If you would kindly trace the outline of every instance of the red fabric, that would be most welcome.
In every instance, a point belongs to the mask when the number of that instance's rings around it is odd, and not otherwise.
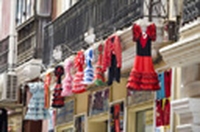
[[[147,28],[146,32],[149,38],[153,41],[157,40],[156,39],[156,28],[155,24],[150,24]]]
[[[135,58],[134,65],[130,74],[130,76],[128,80],[127,88],[134,90],[158,90],[160,88],[159,83],[158,77],[156,71],[155,73],[154,67],[152,62],[152,58],[149,56],[136,56]]]
[[[139,25],[135,24],[134,24],[132,28],[133,37],[133,41],[136,41],[140,39],[142,31]]]
[[[171,95],[171,69],[170,71],[166,71],[164,74],[164,77],[165,81],[164,79],[165,84],[164,82],[165,86],[165,92],[166,98],[169,98]]]
[[[118,104],[117,103],[114,107],[114,116],[115,120],[114,118],[115,126],[115,132],[120,132],[120,105]]]
[[[77,70],[73,81],[73,85],[72,92],[75,93],[81,93],[85,91],[86,91],[86,86],[87,85],[83,84],[83,79],[84,75],[83,71],[84,65],[84,55],[83,51],[79,51],[77,54],[77,56],[75,58],[75,62],[74,62],[76,70]]]
[[[45,84],[44,82],[44,87],[45,101],[45,108],[49,108],[50,104],[48,103],[50,103],[49,98],[50,100],[49,93],[49,88],[51,80],[51,75],[49,72],[45,77],[45,82],[44,80]]]
[[[122,54],[121,44],[119,36],[110,36],[106,41],[104,49],[103,60],[103,71],[106,71],[107,67],[110,67],[111,63],[111,53],[114,53],[116,55],[117,65],[118,68],[121,68],[122,62],[122,57],[121,52]],[[113,38],[113,43],[112,41]]]
[[[62,80],[62,75],[64,75],[64,68],[62,66],[58,66],[55,68],[54,75],[55,73],[57,83],[54,89],[54,95],[53,93],[54,99],[53,97],[52,107],[57,108],[63,107],[64,105],[64,97],[61,96],[62,89],[61,78]]]
[[[164,125],[170,125],[170,102],[167,98],[165,103],[164,110]]]
[[[142,34],[142,31],[140,25],[134,24],[133,23],[132,31],[133,37],[133,41],[137,41],[141,38]],[[147,27],[146,32],[146,33],[151,40],[154,41],[156,40],[156,28],[155,24],[151,24]]]
[[[157,100],[156,103],[156,127],[163,126],[164,125],[163,120],[164,112],[163,114],[162,104],[162,100]]]
[[[105,80],[102,67],[103,63],[103,53],[102,55],[103,51],[103,46],[101,43],[98,48],[99,56],[98,55],[98,60],[96,66],[97,64],[95,72],[95,80],[102,80],[100,81],[105,82]]]

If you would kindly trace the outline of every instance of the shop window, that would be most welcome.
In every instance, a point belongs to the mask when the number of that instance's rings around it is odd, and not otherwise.
[[[149,132],[153,131],[153,109],[146,109],[148,110],[140,111],[136,112],[136,132]]]
[[[74,125],[75,131],[73,132],[85,132],[85,115],[83,115],[75,117],[75,124],[74,122],[75,127]]]
[[[125,132],[125,115],[124,106],[124,102],[119,102],[121,103],[118,103],[111,105],[110,109],[110,113],[109,128],[109,132]]]
[[[74,121],[73,120],[74,113],[74,109],[75,103],[74,105],[74,100],[72,100],[67,102],[66,102],[64,107],[63,107],[60,109],[58,109],[56,119],[56,125],[64,124],[65,123]]]
[[[93,92],[90,96],[89,94],[89,116],[96,115],[102,113],[107,112],[109,107],[109,89],[106,89],[102,90]]]

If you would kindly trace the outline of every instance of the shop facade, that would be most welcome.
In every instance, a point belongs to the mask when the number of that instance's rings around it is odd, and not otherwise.
[[[183,11],[180,30],[179,29],[180,36],[180,40],[175,43],[160,50],[161,53],[166,63],[176,71],[176,76],[173,80],[176,82],[173,89],[174,93],[174,99],[172,102],[172,109],[173,113],[177,115],[179,123],[176,125],[176,129],[178,132],[189,131],[196,132],[200,130],[199,123],[199,119],[198,121],[199,115],[199,102],[199,64],[199,38],[199,1],[184,1],[182,7]],[[186,13],[189,9],[194,12],[198,12],[194,15]]]

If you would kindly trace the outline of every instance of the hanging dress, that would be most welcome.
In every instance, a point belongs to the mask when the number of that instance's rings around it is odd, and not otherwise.
[[[72,95],[72,90],[73,78],[71,74],[71,70],[73,67],[73,61],[69,59],[67,59],[64,66],[65,70],[65,77],[63,81],[62,80],[63,88],[61,95],[63,96],[63,97]]]
[[[46,108],[45,110],[45,106],[44,103],[45,105],[44,90],[44,83],[42,82],[36,82],[32,83],[29,83],[28,85],[30,89],[30,91],[32,95],[32,96],[28,105],[28,110],[25,116],[25,119],[28,120],[44,120],[49,118],[50,116],[49,112]]]
[[[56,108],[60,108],[64,106],[64,97],[61,96],[62,89],[61,78],[62,80],[62,75],[64,75],[64,68],[62,66],[58,66],[55,68],[54,75],[55,73],[57,83],[54,89],[54,93],[53,95],[54,99],[53,97],[52,107]]]
[[[104,73],[109,67],[108,74],[108,79],[107,83],[109,86],[112,85],[113,81],[116,80],[119,84],[120,80],[121,73],[122,57],[122,53],[120,37],[116,35],[115,35],[108,37],[108,38],[105,43],[103,58],[103,69]]]
[[[134,61],[134,65],[131,71],[130,76],[128,80],[127,88],[133,90],[152,90],[152,91],[161,89],[160,88],[157,73],[155,72],[153,62],[151,56],[151,41],[155,41],[156,37],[156,28],[154,24],[149,25],[147,28],[146,32],[142,32],[140,25],[134,24],[132,29],[133,33],[133,40],[136,41],[137,53],[137,54]]]
[[[79,51],[76,56],[75,58],[75,62],[74,62],[76,70],[76,72],[75,76],[73,80],[73,85],[72,92],[75,93],[81,93],[85,91],[86,91],[86,87],[84,83],[83,84],[84,71],[83,73],[84,61],[84,55],[83,51]]]
[[[85,57],[86,55],[85,59],[86,63],[86,67],[84,71],[84,82],[83,83],[87,85],[92,84],[94,80],[94,70],[92,65],[92,61],[94,57],[93,49],[90,48],[87,52],[86,50]]]
[[[96,65],[95,76],[95,84],[98,86],[104,85],[105,80],[103,70],[103,66],[102,68],[103,62],[102,64],[103,60],[103,46],[101,43],[98,47],[98,60]]]
[[[51,82],[51,74],[49,73],[45,75],[44,86],[45,102],[45,107],[47,110],[50,106],[50,94],[49,90]]]

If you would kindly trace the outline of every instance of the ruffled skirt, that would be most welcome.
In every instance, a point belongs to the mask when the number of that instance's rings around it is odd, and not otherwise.
[[[131,71],[128,81],[127,88],[133,90],[152,90],[150,91],[159,90],[160,88],[159,83],[158,76],[154,69],[152,59],[150,56],[136,56],[135,58],[134,65]]]
[[[73,85],[72,92],[75,93],[82,93],[86,91],[86,87],[84,83],[83,84],[83,79],[84,75],[83,72],[78,71],[75,75]]]

